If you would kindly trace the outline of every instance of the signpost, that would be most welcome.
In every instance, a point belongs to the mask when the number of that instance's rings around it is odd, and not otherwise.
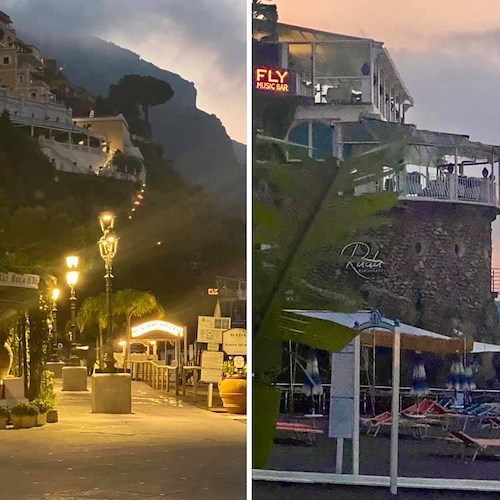
[[[217,383],[222,380],[222,367],[224,356],[224,352],[219,352],[203,351],[201,355],[201,381],[209,383],[208,392],[208,407],[211,408],[213,399],[213,383]]]
[[[218,318],[213,316],[198,316],[197,341],[205,343],[217,343],[222,344],[222,334],[225,330],[229,330],[231,326],[231,317],[222,317]]]

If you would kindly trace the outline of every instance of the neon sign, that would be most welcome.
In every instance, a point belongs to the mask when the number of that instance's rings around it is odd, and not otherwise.
[[[152,331],[162,331],[179,337],[183,336],[184,331],[183,327],[165,321],[157,320],[153,320],[141,324],[132,328],[132,338],[136,338],[141,336]]]
[[[290,74],[288,70],[282,69],[276,69],[265,67],[256,67],[254,71],[254,86],[256,90],[261,90],[275,92],[290,93],[290,85],[289,80]]]

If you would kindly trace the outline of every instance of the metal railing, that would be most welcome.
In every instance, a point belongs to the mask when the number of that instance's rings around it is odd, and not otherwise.
[[[149,360],[143,361],[126,361],[125,366],[130,372],[132,380],[142,381],[155,389],[170,392],[172,383],[177,397],[179,394],[179,376],[180,370],[178,366],[172,365],[165,365]]]
[[[301,391],[302,384],[296,383],[291,386],[289,383],[278,383],[274,385],[281,393],[280,411],[287,414],[292,407],[294,412],[300,412],[300,409],[309,414],[313,409],[317,413],[328,414],[330,403],[330,396],[331,384],[322,384],[323,390],[323,394],[315,398],[314,402]],[[390,401],[392,390],[392,386],[374,386],[361,385],[361,409],[363,414],[371,414],[386,410],[390,407]],[[484,389],[476,389],[470,393],[474,402],[500,402],[500,390]],[[446,388],[429,388],[428,396],[435,399],[453,397],[454,391]],[[411,387],[400,387],[400,407],[403,407],[403,402],[415,401],[415,396],[411,394]],[[375,398],[378,410],[374,411],[373,404]]]
[[[427,175],[417,172],[405,172],[393,173],[378,181],[357,185],[354,193],[358,195],[369,193],[385,191],[399,192],[399,199],[428,200],[436,200],[487,205],[500,207],[497,193],[498,187],[494,179],[461,176],[456,174]]]

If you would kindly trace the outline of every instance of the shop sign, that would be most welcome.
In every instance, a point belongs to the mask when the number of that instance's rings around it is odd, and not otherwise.
[[[290,93],[290,72],[285,69],[277,69],[259,66],[254,69],[254,88],[257,90],[284,93]]]

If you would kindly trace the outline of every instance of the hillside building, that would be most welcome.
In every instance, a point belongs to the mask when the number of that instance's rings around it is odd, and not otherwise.
[[[131,142],[127,123],[122,114],[115,117],[94,118],[95,101],[85,90],[69,82],[62,71],[58,70],[55,60],[45,61],[36,47],[27,44],[18,38],[8,15],[0,11],[0,113],[7,111],[14,125],[24,130],[32,137],[38,139],[42,151],[54,164],[57,170],[80,174],[105,176],[145,184],[146,176],[142,154]],[[120,171],[113,162],[113,156],[117,149],[139,161],[140,168],[135,160],[133,171]],[[89,116],[85,119],[74,118],[74,111],[70,106],[71,101],[76,103],[79,112],[86,112]]]

